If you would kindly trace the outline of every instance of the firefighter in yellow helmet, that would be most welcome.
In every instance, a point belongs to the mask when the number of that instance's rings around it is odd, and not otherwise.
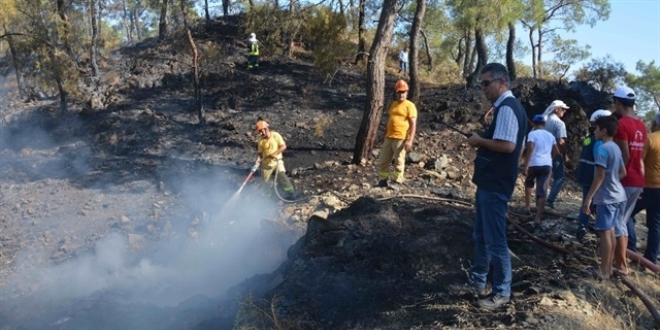
[[[252,69],[259,66],[259,43],[256,37],[256,33],[251,33],[249,38],[248,41],[248,70]]]
[[[407,100],[408,89],[408,84],[403,80],[398,80],[395,86],[396,96],[388,111],[389,117],[385,136],[385,140],[381,148],[379,159],[379,170],[378,174],[379,178],[378,187],[389,187],[394,190],[398,190],[398,185],[404,181],[404,173],[406,152],[411,150],[413,145],[416,129],[417,110],[415,105],[411,101]],[[390,165],[395,159],[395,168],[394,172],[390,173]],[[395,182],[388,185],[388,181],[391,173]]]
[[[269,124],[263,120],[259,120],[256,125],[256,130],[261,137],[258,142],[258,153],[255,165],[260,164],[262,179],[267,183],[276,170],[276,177],[278,182],[286,194],[285,198],[295,198],[295,193],[293,185],[286,175],[285,170],[282,153],[286,150],[287,147],[285,142],[280,134],[269,129]]]

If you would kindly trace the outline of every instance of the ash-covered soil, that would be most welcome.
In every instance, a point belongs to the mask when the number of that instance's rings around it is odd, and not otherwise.
[[[597,283],[586,270],[589,266],[541,247],[510,227],[509,242],[514,264],[514,300],[507,308],[493,313],[478,310],[465,283],[472,256],[471,226],[474,210],[470,205],[475,187],[470,182],[474,152],[461,137],[439,123],[449,122],[466,131],[482,129],[481,118],[490,106],[480,92],[459,86],[423,86],[415,151],[408,156],[407,183],[399,192],[373,187],[377,180],[374,162],[378,149],[364,165],[349,164],[366,97],[362,67],[342,67],[330,85],[308,62],[274,56],[265,57],[258,72],[247,72],[238,34],[239,19],[218,23],[211,32],[196,31],[196,39],[219,43],[227,56],[203,77],[203,95],[208,124],[200,129],[197,124],[187,54],[177,51],[175,38],[159,45],[151,40],[113,55],[92,99],[71,102],[71,112],[63,118],[52,99],[24,103],[9,98],[1,104],[3,119],[0,135],[0,329],[394,329],[493,328],[558,329],[653,328],[653,320],[641,304],[618,282]],[[286,166],[294,183],[306,198],[292,204],[262,196],[258,176],[250,181],[233,209],[223,208],[245,178],[255,158],[256,138],[252,127],[263,116],[287,141]],[[539,113],[555,98],[561,98],[574,109],[566,116],[574,154],[578,153],[586,115],[610,101],[582,85],[521,81],[512,87],[530,114]],[[543,238],[594,259],[596,237],[578,243],[573,235],[580,194],[570,182],[555,209],[548,212],[542,227],[525,227]],[[647,295],[658,300],[660,292],[655,274],[638,272],[631,276]],[[514,210],[521,205],[522,189],[520,185],[511,204]],[[464,203],[443,202],[437,198],[456,199]]]

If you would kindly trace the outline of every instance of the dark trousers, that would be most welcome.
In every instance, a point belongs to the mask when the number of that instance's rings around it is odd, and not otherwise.
[[[646,210],[646,225],[648,229],[648,233],[647,246],[643,257],[656,264],[657,262],[657,258],[660,247],[660,188],[644,188],[640,199],[637,201],[631,217],[633,221],[629,221],[634,226],[635,221],[634,216],[642,210]],[[636,246],[636,238],[635,231],[629,229],[629,245]]]

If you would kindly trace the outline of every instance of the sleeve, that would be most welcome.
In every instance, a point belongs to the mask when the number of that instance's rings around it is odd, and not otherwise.
[[[593,150],[594,158],[597,153],[599,149],[602,144],[602,141],[598,140],[594,143],[593,148]]]
[[[557,132],[559,137],[565,139],[567,138],[567,134],[565,122],[564,124],[563,120],[557,128]]]
[[[602,167],[607,169],[608,154],[606,150],[603,148],[599,147],[599,148],[594,150],[594,153],[595,165]]]
[[[517,136],[519,131],[518,121],[512,108],[505,105],[500,107],[498,114],[497,121],[493,137],[493,139],[502,140],[511,142],[515,144],[517,140]]]
[[[411,102],[409,107],[408,108],[409,113],[408,114],[408,118],[417,118],[417,110],[415,104]]]
[[[281,135],[282,134],[277,133],[275,134],[274,135],[275,139],[277,143],[278,148],[279,147],[283,145],[285,145],[285,143]]]
[[[536,134],[531,134],[534,132],[530,132],[527,137],[526,142],[530,142],[535,143],[536,141]]]

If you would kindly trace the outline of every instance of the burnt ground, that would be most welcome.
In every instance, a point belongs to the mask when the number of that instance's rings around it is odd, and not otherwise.
[[[71,112],[62,119],[52,99],[23,103],[6,96],[2,109],[0,176],[0,329],[350,329],[509,328],[548,329],[653,328],[653,320],[640,302],[618,281],[598,282],[587,273],[588,266],[541,247],[511,228],[508,238],[514,262],[514,300],[507,308],[492,313],[478,310],[465,283],[470,265],[472,206],[432,200],[441,197],[470,202],[475,190],[470,181],[473,152],[460,135],[447,130],[439,121],[450,122],[467,131],[482,129],[480,118],[489,107],[479,90],[451,87],[424,86],[420,107],[419,136],[407,170],[408,184],[399,193],[376,187],[375,156],[362,165],[349,164],[366,97],[361,67],[343,67],[329,86],[310,63],[267,55],[258,72],[246,72],[235,23],[219,23],[210,33],[196,32],[197,39],[221,43],[225,57],[203,77],[207,127],[197,127],[186,55],[177,51],[175,39],[162,44],[148,41],[110,56],[99,91],[89,100],[72,101]],[[306,198],[293,204],[262,196],[258,177],[250,181],[232,210],[223,207],[243,181],[254,159],[256,136],[251,127],[262,116],[287,140],[286,165],[294,183]],[[581,124],[590,109],[605,107],[608,100],[579,84],[567,85],[522,80],[512,88],[531,114],[541,112],[554,98],[562,98],[575,110],[566,117],[574,147],[586,128]],[[578,243],[573,235],[580,193],[570,181],[556,210],[549,211],[541,228],[523,224],[538,236],[592,258],[595,254],[595,237]],[[656,302],[660,294],[655,275],[639,271],[630,277]],[[522,189],[518,187],[511,205],[514,210],[521,205]]]

